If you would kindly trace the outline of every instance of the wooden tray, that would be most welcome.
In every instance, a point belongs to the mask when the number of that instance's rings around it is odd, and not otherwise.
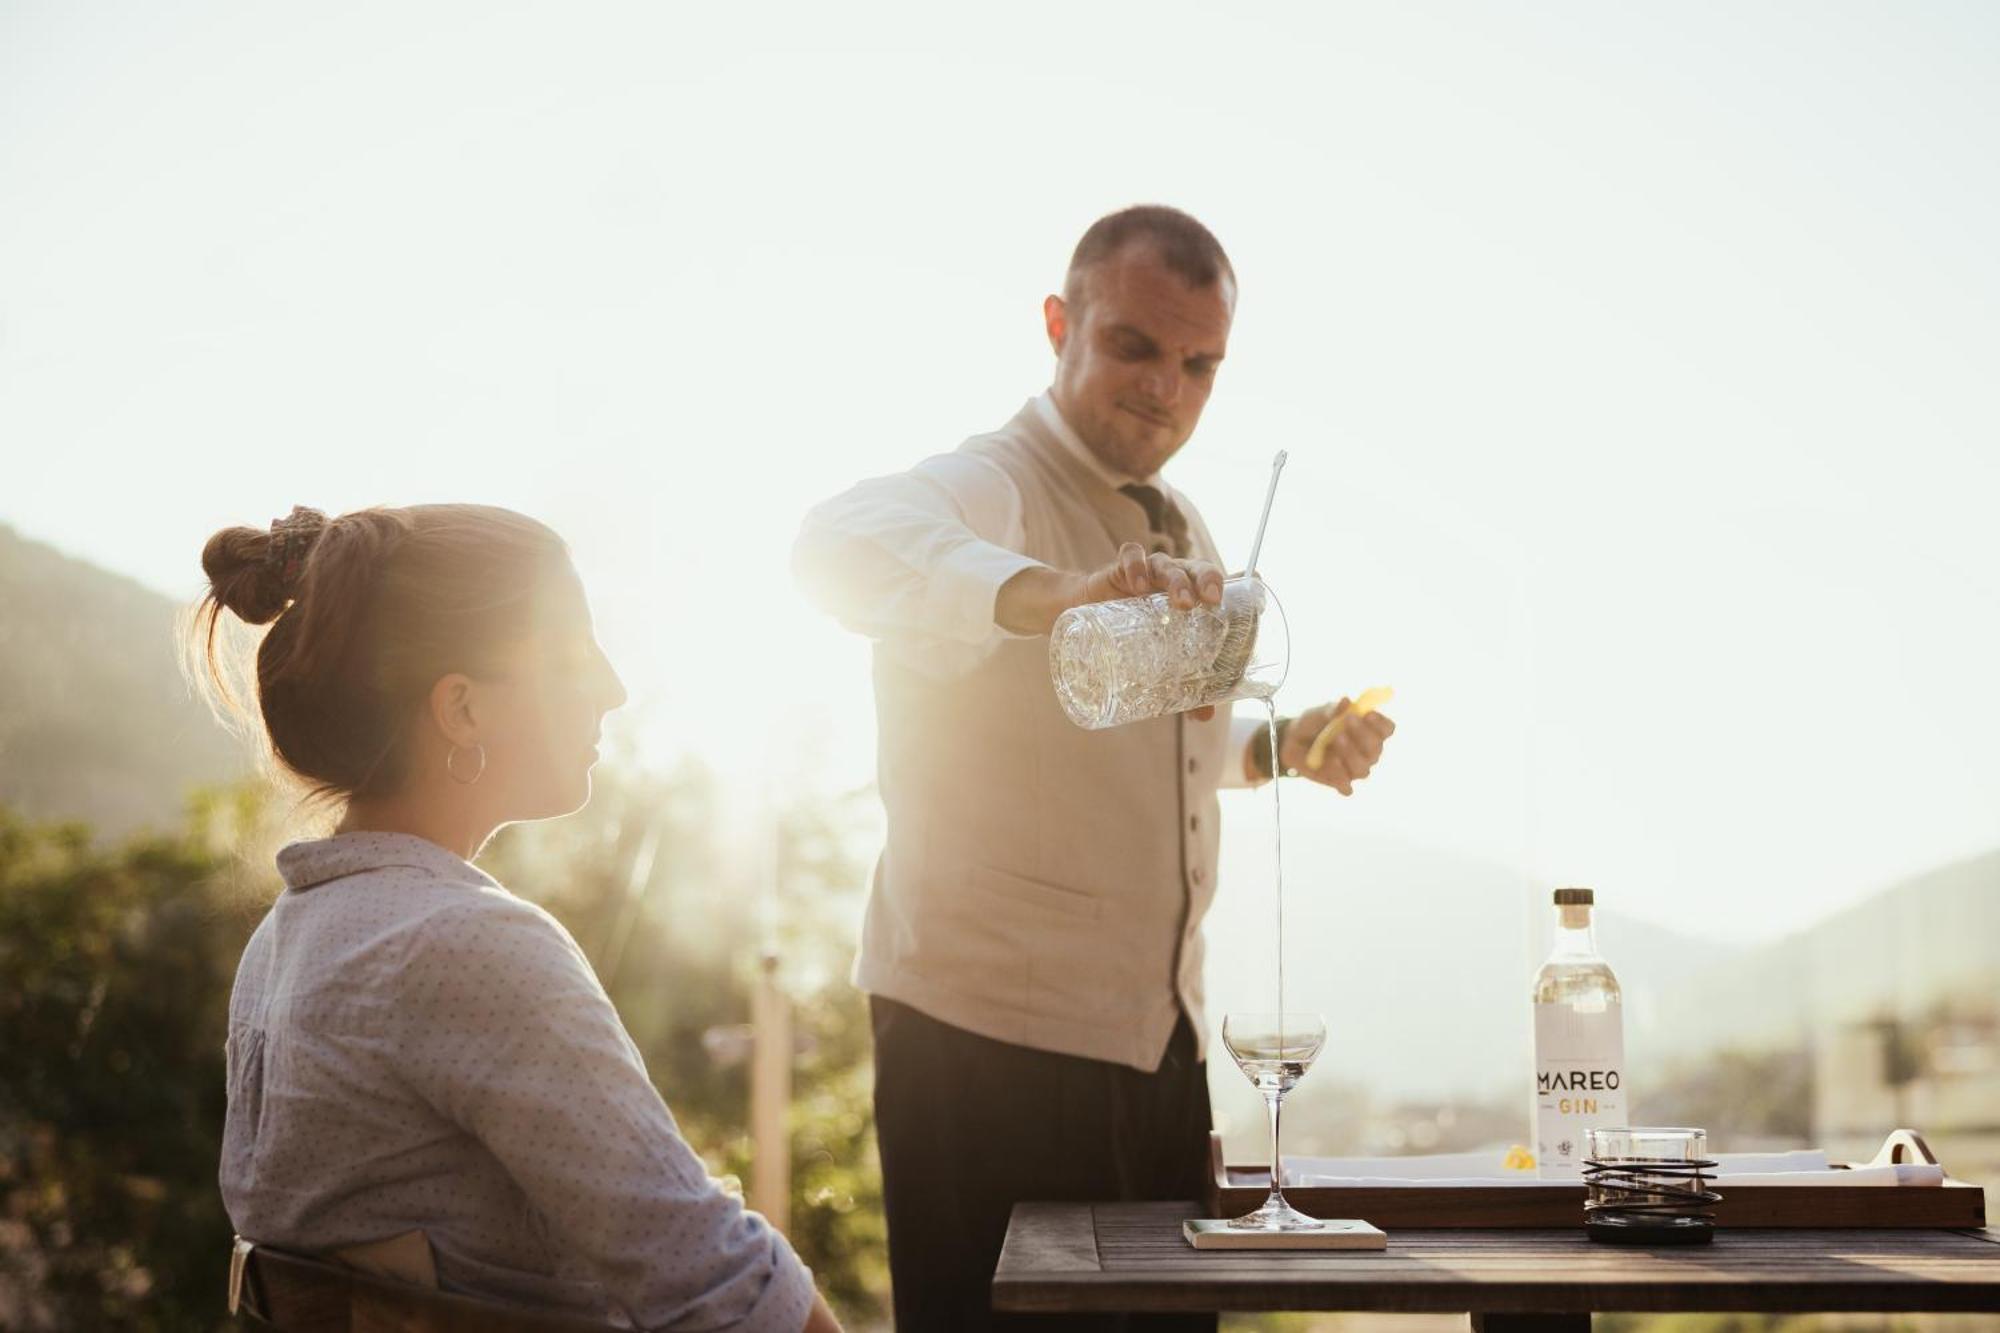
[[[1299,1209],[1317,1216],[1363,1219],[1383,1229],[1562,1228],[1581,1225],[1585,1189],[1580,1183],[1552,1182],[1546,1184],[1493,1186],[1294,1187],[1285,1196]],[[1947,1176],[1941,1187],[1729,1185],[1715,1182],[1724,1198],[1715,1208],[1718,1227],[1869,1228],[1980,1228],[1986,1224],[1984,1189]],[[1211,1216],[1226,1217],[1248,1212],[1261,1204],[1269,1191],[1269,1167],[1225,1166],[1220,1134],[1210,1134],[1211,1175],[1205,1204]],[[1938,1161],[1920,1135],[1905,1128],[1890,1133],[1870,1166]]]

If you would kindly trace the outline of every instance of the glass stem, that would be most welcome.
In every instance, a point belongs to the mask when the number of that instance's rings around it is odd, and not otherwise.
[[[1281,1190],[1282,1166],[1280,1151],[1280,1122],[1282,1094],[1271,1094],[1266,1097],[1271,1127],[1271,1194],[1266,1204],[1266,1208],[1281,1208],[1286,1206]]]

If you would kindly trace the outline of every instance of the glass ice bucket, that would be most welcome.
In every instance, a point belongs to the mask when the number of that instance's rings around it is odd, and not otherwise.
[[[1252,574],[1225,580],[1221,605],[1176,609],[1165,593],[1073,607],[1061,614],[1050,634],[1050,667],[1056,693],[1068,717],[1081,728],[1101,729],[1243,699],[1269,699],[1284,681],[1289,665],[1289,636],[1282,609],[1266,583]]]
[[[1707,1187],[1718,1164],[1707,1155],[1706,1130],[1699,1128],[1595,1127],[1587,1130],[1588,1158],[1581,1171],[1586,1185],[1585,1226],[1589,1239],[1614,1244],[1707,1244],[1713,1240],[1716,1214],[1706,1210],[1723,1197]]]

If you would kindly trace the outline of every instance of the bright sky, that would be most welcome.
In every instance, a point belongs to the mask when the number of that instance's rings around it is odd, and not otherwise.
[[[791,532],[811,501],[999,424],[1049,376],[1037,308],[1090,220],[1129,201],[1171,201],[1207,220],[1233,254],[1244,291],[1231,354],[1200,432],[1168,473],[1201,504],[1227,550],[1245,548],[1271,452],[1293,453],[1264,561],[1293,629],[1292,706],[1386,682],[1403,730],[1364,798],[1292,801],[1300,825],[1404,839],[1519,869],[1525,883],[1588,882],[1627,912],[1737,940],[1783,933],[1910,872],[2000,843],[2000,522],[2000,249],[2000,16],[1981,4],[1192,5],[881,6],[0,4],[0,520],[178,596],[192,596],[208,532],[310,506],[473,498],[534,511],[571,536],[650,757],[699,750],[746,778],[860,782],[873,765],[865,648],[805,608],[784,572]]]

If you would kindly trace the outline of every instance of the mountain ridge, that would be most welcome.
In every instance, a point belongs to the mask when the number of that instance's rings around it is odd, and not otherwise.
[[[187,687],[179,669],[177,635],[181,608],[161,593],[0,525],[0,803],[34,819],[83,820],[105,837],[179,822],[191,789],[241,778],[251,769],[245,752]]]

